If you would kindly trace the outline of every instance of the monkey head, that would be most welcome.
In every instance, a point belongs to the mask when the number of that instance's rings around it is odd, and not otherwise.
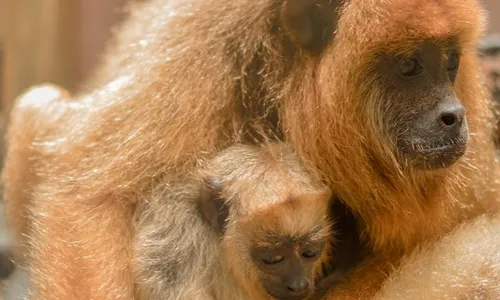
[[[341,181],[353,164],[358,169],[374,169],[374,173],[397,174],[402,170],[407,174],[432,171],[450,167],[471,149],[471,133],[475,134],[477,127],[474,117],[485,114],[477,111],[474,103],[482,100],[474,97],[479,93],[475,78],[476,42],[482,31],[481,9],[476,0],[416,1],[336,1],[334,12],[328,16],[334,19],[335,30],[331,35],[331,44],[327,43],[318,59],[317,69],[307,74],[318,79],[315,83],[301,76],[302,87],[290,87],[298,96],[291,95],[286,105],[296,107],[283,115],[285,129],[299,123],[303,126],[289,135],[293,145],[306,159],[312,161],[335,182]],[[307,97],[313,100],[313,107],[304,109],[305,102],[297,97]],[[311,82],[310,93],[301,93],[300,89]],[[348,163],[344,162],[345,157],[351,158]]]
[[[200,211],[205,218],[222,237],[222,256],[226,261],[231,271],[237,280],[253,299],[306,299],[314,290],[314,279],[326,253],[325,249],[328,245],[327,240],[331,235],[331,223],[328,219],[328,205],[330,196],[326,193],[313,193],[290,197],[283,199],[269,199],[269,201],[252,201],[248,199],[233,201],[224,198],[224,192],[212,192],[221,188],[220,183],[215,179],[211,185],[212,191],[209,196],[201,197],[200,206]]]
[[[480,31],[477,17],[479,13],[467,14],[467,9],[455,9],[461,15],[450,15],[449,9],[462,5],[473,11],[479,10],[475,1],[462,1],[448,0],[436,5],[426,0],[422,19],[416,17],[415,11],[422,1],[414,1],[383,5],[384,12],[369,11],[368,6],[362,5],[356,9],[372,14],[382,28],[379,32],[368,27],[364,33],[358,32],[356,38],[360,44],[365,42],[364,54],[358,53],[363,59],[363,64],[357,77],[359,89],[357,104],[363,111],[365,123],[361,125],[365,130],[374,132],[372,137],[381,141],[371,141],[372,145],[377,145],[381,142],[386,144],[380,147],[385,155],[389,153],[402,167],[417,170],[435,170],[449,167],[465,154],[469,144],[469,131],[474,129],[474,123],[471,128],[465,113],[474,115],[471,99],[472,91],[467,91],[466,82],[471,81],[466,73],[474,58],[475,49],[474,44]],[[348,16],[346,20],[353,21],[350,11],[346,12]],[[339,35],[352,35],[343,30]],[[445,20],[437,23],[432,20]]]

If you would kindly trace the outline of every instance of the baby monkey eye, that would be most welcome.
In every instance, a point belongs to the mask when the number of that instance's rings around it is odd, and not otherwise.
[[[278,255],[274,255],[276,256],[270,256],[262,257],[262,261],[266,264],[271,265],[277,264],[283,261],[284,260],[284,256]]]
[[[302,256],[306,258],[314,258],[318,256],[319,254],[319,252],[308,248],[303,251]]]
[[[416,57],[412,56],[413,57],[406,58],[401,60],[398,65],[398,69],[401,74],[406,77],[410,77],[418,75],[423,70],[418,59]]]
[[[457,70],[459,66],[460,58],[458,54],[456,53],[451,53],[448,58],[448,59],[446,63],[446,67],[448,71],[455,71]]]

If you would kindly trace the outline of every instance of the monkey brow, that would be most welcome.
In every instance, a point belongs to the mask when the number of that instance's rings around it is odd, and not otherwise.
[[[430,43],[436,45],[441,48],[460,48],[460,40],[458,35],[448,35],[450,36],[436,37],[430,37],[420,38],[406,39],[401,43],[394,43],[389,46],[390,51],[382,51],[385,53],[391,55],[407,56],[411,55],[418,49],[426,43]],[[384,43],[380,48],[388,50]]]
[[[269,233],[260,236],[259,241],[258,241],[254,244],[260,248],[262,248],[273,249],[278,248],[295,243],[295,239],[294,237],[284,233]]]
[[[254,248],[258,249],[267,250],[265,251],[270,250],[277,249],[282,247],[286,244],[285,243],[275,242],[273,242],[265,240],[266,241],[259,241],[255,243]]]
[[[286,233],[271,233],[262,235],[262,240],[256,243],[259,247],[261,246],[265,248],[279,248],[285,245],[308,243],[314,242],[313,243],[322,241],[326,238],[328,234],[328,230],[319,226],[316,226],[313,231],[309,231],[305,233],[298,233],[294,234]]]

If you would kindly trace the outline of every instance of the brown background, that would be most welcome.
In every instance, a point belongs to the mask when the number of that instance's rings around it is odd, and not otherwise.
[[[483,0],[483,3],[485,6],[489,11],[489,26],[490,32],[499,32],[500,34],[500,0]]]

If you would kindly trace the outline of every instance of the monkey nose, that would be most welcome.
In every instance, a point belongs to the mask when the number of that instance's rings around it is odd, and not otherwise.
[[[465,110],[463,106],[459,104],[455,104],[451,105],[447,105],[443,107],[440,107],[441,109],[439,116],[439,120],[442,125],[443,126],[449,129],[453,129],[458,130],[462,125],[463,121],[465,117]]]
[[[288,291],[292,294],[301,294],[309,290],[309,282],[307,278],[301,277],[294,277],[296,278],[291,278],[287,285],[287,287]]]

